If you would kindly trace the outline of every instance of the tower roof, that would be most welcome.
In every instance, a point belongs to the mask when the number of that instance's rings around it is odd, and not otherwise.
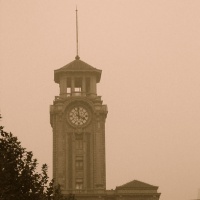
[[[156,186],[151,185],[137,180],[133,180],[133,181],[127,183],[120,186],[116,187],[116,189],[131,189],[135,188],[140,189],[149,189],[147,190],[152,189],[158,189],[158,187]]]
[[[60,75],[67,74],[71,74],[79,72],[83,73],[87,73],[94,74],[96,77],[97,83],[100,82],[101,74],[102,70],[97,69],[88,64],[83,61],[78,58],[77,56],[75,60],[60,68],[56,70],[54,70],[54,81],[57,83],[59,83],[59,79]]]

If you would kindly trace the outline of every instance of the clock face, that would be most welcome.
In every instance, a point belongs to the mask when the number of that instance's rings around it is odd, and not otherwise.
[[[86,108],[80,105],[81,106],[76,106],[70,109],[68,116],[68,118],[71,124],[77,126],[82,126],[88,123],[89,119],[89,114]]]

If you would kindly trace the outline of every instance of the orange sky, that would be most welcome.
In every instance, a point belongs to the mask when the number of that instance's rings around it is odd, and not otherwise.
[[[135,179],[159,186],[159,190],[162,194],[160,200],[179,200],[196,198],[200,183],[200,61],[200,0],[114,0],[110,1],[84,0],[69,1],[37,0],[0,0],[0,111],[4,117],[1,121],[7,131],[13,132],[27,149],[32,151],[41,164],[46,162],[49,166],[49,173],[51,177],[52,165],[52,132],[49,120],[49,105],[53,103],[54,96],[59,95],[59,87],[53,80],[53,74],[55,70],[74,60],[76,52],[75,35],[75,7],[78,6],[79,14],[79,24],[80,56],[82,60],[95,67],[103,70],[101,81],[98,85],[98,93],[107,105],[109,110],[106,127],[107,188],[110,189]]]

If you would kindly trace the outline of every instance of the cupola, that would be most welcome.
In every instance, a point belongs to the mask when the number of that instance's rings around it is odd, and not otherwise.
[[[64,98],[66,97],[79,96],[95,97],[97,94],[97,88],[96,84],[100,82],[101,74],[102,70],[97,69],[86,63],[81,60],[80,60],[79,56],[76,56],[76,59],[63,67],[54,71],[54,81],[59,84],[60,88],[60,96]]]

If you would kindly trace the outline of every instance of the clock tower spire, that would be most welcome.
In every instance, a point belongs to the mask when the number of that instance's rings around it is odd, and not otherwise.
[[[75,9],[76,13],[76,49],[77,53],[76,51],[77,54],[75,58],[76,59],[80,59],[79,54],[79,53],[78,49],[79,51],[78,46],[78,14],[77,5],[76,7],[76,11]]]

